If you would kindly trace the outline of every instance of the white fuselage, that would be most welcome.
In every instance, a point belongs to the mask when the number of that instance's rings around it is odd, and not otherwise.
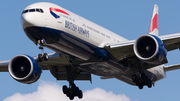
[[[33,4],[25,8],[25,10],[27,9],[40,8],[40,7],[43,9],[44,13],[34,12],[35,13],[26,14],[22,15],[23,19],[22,21],[23,29],[24,29],[27,27],[34,26],[38,26],[52,28],[54,29],[63,31],[68,33],[78,38],[86,41],[98,47],[103,47],[108,43],[119,42],[123,42],[128,40],[124,38],[102,27],[88,20],[73,13],[59,6],[49,3],[35,3],[37,4]],[[68,13],[69,15],[64,14],[60,12],[55,11],[53,12],[60,16],[61,17],[57,18],[56,18],[51,15],[50,12],[49,8],[51,8],[51,7],[60,9]],[[73,26],[69,25],[70,28],[66,28],[65,26],[65,22],[67,21],[73,25],[75,25],[77,26],[77,30],[75,31],[73,31]],[[80,27],[84,30],[85,30],[89,31],[89,35],[87,36],[79,31],[78,32],[78,27]],[[23,24],[24,22],[24,18],[25,20],[27,15],[27,18],[30,18],[29,16],[34,16],[29,19],[27,20],[31,20],[31,23],[29,24]]]

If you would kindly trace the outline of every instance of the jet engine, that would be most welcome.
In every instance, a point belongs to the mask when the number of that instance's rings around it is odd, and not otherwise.
[[[19,56],[15,56],[10,62],[8,68],[9,74],[10,72],[11,77],[19,82],[29,84],[36,82],[40,77],[42,71],[39,65],[32,57],[25,55],[17,55]]]
[[[167,51],[166,46],[164,44],[161,39],[160,39],[156,36],[149,34],[145,34],[147,35],[143,35],[141,36],[135,41],[134,46],[133,45],[135,55],[141,60],[145,62],[158,65],[160,64],[167,63],[167,57],[166,59]]]

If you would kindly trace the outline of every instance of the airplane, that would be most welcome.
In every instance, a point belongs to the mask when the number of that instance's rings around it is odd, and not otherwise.
[[[66,80],[69,82],[69,86],[64,85],[62,88],[64,94],[72,101],[76,95],[79,99],[83,98],[83,94],[81,90],[75,85],[74,80],[86,80],[91,81],[91,74],[97,75],[101,77],[101,79],[108,79],[115,78],[124,82],[131,85],[138,86],[139,89],[143,89],[144,86],[151,88],[156,82],[165,78],[166,76],[166,72],[173,70],[180,69],[180,64],[165,66],[164,64],[169,63],[166,56],[168,52],[172,50],[179,49],[180,43],[180,33],[173,34],[167,35],[159,36],[158,21],[158,7],[155,3],[152,16],[149,33],[142,35],[135,40],[128,40],[115,33],[100,26],[84,18],[61,7],[55,4],[50,3],[46,2],[38,2],[40,3],[35,3],[28,6],[23,10],[21,17],[21,21],[22,27],[24,31],[27,36],[42,52],[36,56],[30,56],[25,54],[21,54],[14,57],[10,60],[4,61],[0,61],[0,72],[9,72],[12,78],[21,83],[30,84],[36,82],[40,77],[43,70],[49,70],[54,77],[58,80]],[[48,54],[44,52],[44,47],[51,49],[56,52]]]

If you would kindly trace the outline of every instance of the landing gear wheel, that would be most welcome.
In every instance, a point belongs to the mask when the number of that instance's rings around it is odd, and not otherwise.
[[[150,79],[147,86],[149,87],[147,88],[150,88],[152,87],[152,83]]]
[[[68,90],[66,89],[68,89],[66,85],[64,85],[63,88],[63,93],[66,94],[67,94]]]
[[[76,95],[79,99],[82,99],[83,95],[82,91],[78,89],[80,88],[76,87],[77,86],[73,83],[70,83],[69,89],[65,84],[62,88],[63,92],[67,97],[69,97],[70,100],[73,100]]]
[[[47,53],[45,53],[44,52],[43,57],[46,62],[48,59],[49,58]]]
[[[143,89],[143,85],[141,84],[138,85],[139,89]]]
[[[79,91],[79,87],[76,87],[76,90]]]
[[[79,91],[78,98],[81,99],[82,99],[83,95],[82,91],[80,89]]]
[[[41,63],[43,61],[43,57],[42,54],[38,54],[38,59]]]
[[[66,94],[67,98],[68,97],[70,96],[70,92],[68,91]]]
[[[40,39],[42,40],[37,40],[37,43],[40,45],[39,48],[41,50],[41,54],[38,55],[38,58],[41,63],[43,60],[47,61],[48,59],[48,54],[46,53],[44,53],[44,44],[46,44],[46,42],[44,38]]]
[[[151,88],[152,86],[153,85],[148,85],[148,88]]]
[[[74,95],[72,94],[70,94],[69,99],[72,100],[74,99]]]

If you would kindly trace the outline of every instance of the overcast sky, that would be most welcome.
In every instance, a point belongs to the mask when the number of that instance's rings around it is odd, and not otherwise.
[[[35,56],[41,52],[36,45],[31,42],[24,33],[22,29],[21,22],[21,14],[25,7],[33,3],[40,2],[44,1],[54,3],[81,16],[110,30],[130,40],[136,40],[140,35],[147,34],[149,30],[150,21],[154,4],[157,4],[159,7],[159,35],[164,35],[176,33],[180,32],[180,1],[176,0],[151,0],[147,1],[143,0],[17,0],[3,0],[0,4],[1,11],[0,18],[0,61],[13,59],[12,58],[19,54],[26,54],[31,56]],[[180,88],[179,83],[180,85],[180,70],[175,71],[167,72],[167,78],[156,83],[155,86],[150,89],[145,86],[143,90],[139,90],[138,87],[129,85],[123,82],[116,79],[101,80],[99,76],[92,75],[92,84],[88,81],[77,81],[75,82],[84,93],[83,101],[95,100],[96,101],[111,101],[109,100],[117,101],[169,101],[171,100],[176,101],[180,101],[180,94],[179,92]],[[60,100],[64,101],[69,100],[63,93],[62,95],[61,86],[69,84],[65,81],[58,81],[53,77],[49,71],[43,71],[41,77],[38,81],[34,83],[29,85],[20,83],[11,78],[10,73],[0,73],[0,81],[1,79],[0,88],[0,101],[60,101]],[[168,65],[176,64],[180,63],[180,54],[179,49],[168,53]],[[45,52],[49,53],[54,52],[45,48]],[[78,100],[76,97],[74,101]]]

